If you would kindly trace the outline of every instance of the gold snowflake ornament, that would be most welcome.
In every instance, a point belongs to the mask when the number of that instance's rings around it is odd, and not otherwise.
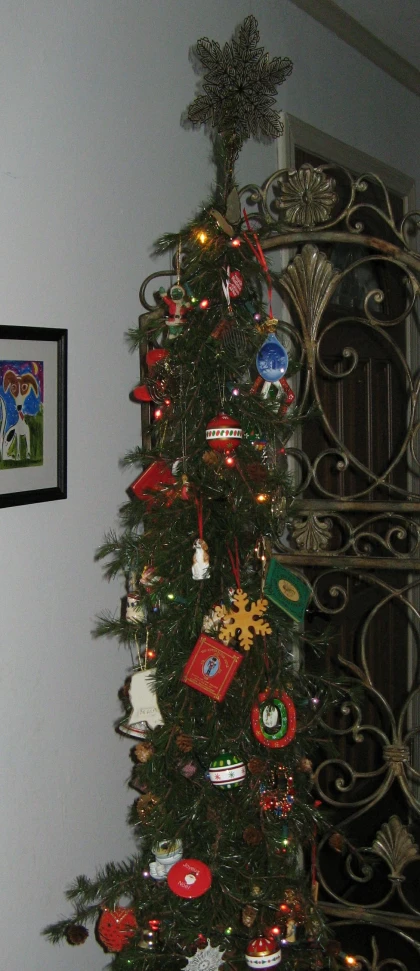
[[[218,638],[227,645],[239,630],[238,639],[240,645],[245,651],[249,651],[252,644],[254,635],[272,634],[272,630],[267,621],[262,618],[269,605],[266,599],[260,598],[255,602],[250,603],[248,596],[241,589],[237,589],[233,598],[232,608],[228,610],[224,605],[215,607],[214,612],[221,621],[222,625],[218,633]]]

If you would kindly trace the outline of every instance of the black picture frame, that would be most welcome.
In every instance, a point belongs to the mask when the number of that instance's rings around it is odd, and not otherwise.
[[[0,329],[0,508],[62,499],[67,498],[67,363],[68,333],[66,329],[2,325]]]

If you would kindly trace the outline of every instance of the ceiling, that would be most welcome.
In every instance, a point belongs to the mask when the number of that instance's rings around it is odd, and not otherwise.
[[[356,20],[380,40],[420,70],[420,0],[336,0],[337,5]]]

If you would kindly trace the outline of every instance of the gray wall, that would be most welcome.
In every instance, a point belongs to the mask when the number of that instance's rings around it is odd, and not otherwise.
[[[132,795],[124,788],[129,772],[129,742],[116,736],[111,725],[119,713],[117,694],[129,661],[112,643],[91,641],[94,614],[104,608],[119,609],[120,584],[105,585],[92,556],[106,529],[112,526],[131,476],[118,470],[118,458],[138,440],[139,412],[127,397],[137,378],[137,361],[128,356],[122,335],[138,319],[138,284],[155,266],[149,258],[151,244],[161,231],[178,229],[206,195],[212,178],[205,135],[182,130],[179,116],[194,95],[195,78],[188,60],[189,46],[202,34],[224,41],[243,17],[253,11],[259,18],[263,43],[274,53],[291,56],[296,70],[280,91],[279,106],[415,177],[418,154],[416,99],[285,0],[211,0],[36,0],[0,0],[1,75],[0,148],[0,289],[3,324],[69,328],[69,493],[67,501],[0,510],[0,533],[3,552],[0,636],[2,751],[0,838],[3,876],[0,903],[3,922],[0,971],[96,971],[107,962],[92,938],[81,948],[53,948],[39,936],[42,926],[66,910],[62,890],[75,875],[129,854],[132,846],[124,815]],[[275,167],[276,147],[249,146],[243,154],[240,174],[242,182],[260,179]]]

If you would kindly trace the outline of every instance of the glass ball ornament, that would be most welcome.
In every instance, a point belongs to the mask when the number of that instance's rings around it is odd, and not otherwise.
[[[244,780],[246,773],[246,768],[243,761],[235,754],[222,752],[222,754],[211,762],[209,768],[209,777],[212,784],[219,788],[228,789],[237,788]]]
[[[281,962],[282,956],[281,949],[273,938],[265,937],[259,937],[251,940],[246,950],[245,960],[249,968],[258,969],[272,968],[276,966]]]
[[[230,416],[223,412],[221,412],[208,422],[206,429],[206,440],[210,448],[216,451],[227,453],[236,449],[239,445],[243,436],[243,431],[238,420]]]

